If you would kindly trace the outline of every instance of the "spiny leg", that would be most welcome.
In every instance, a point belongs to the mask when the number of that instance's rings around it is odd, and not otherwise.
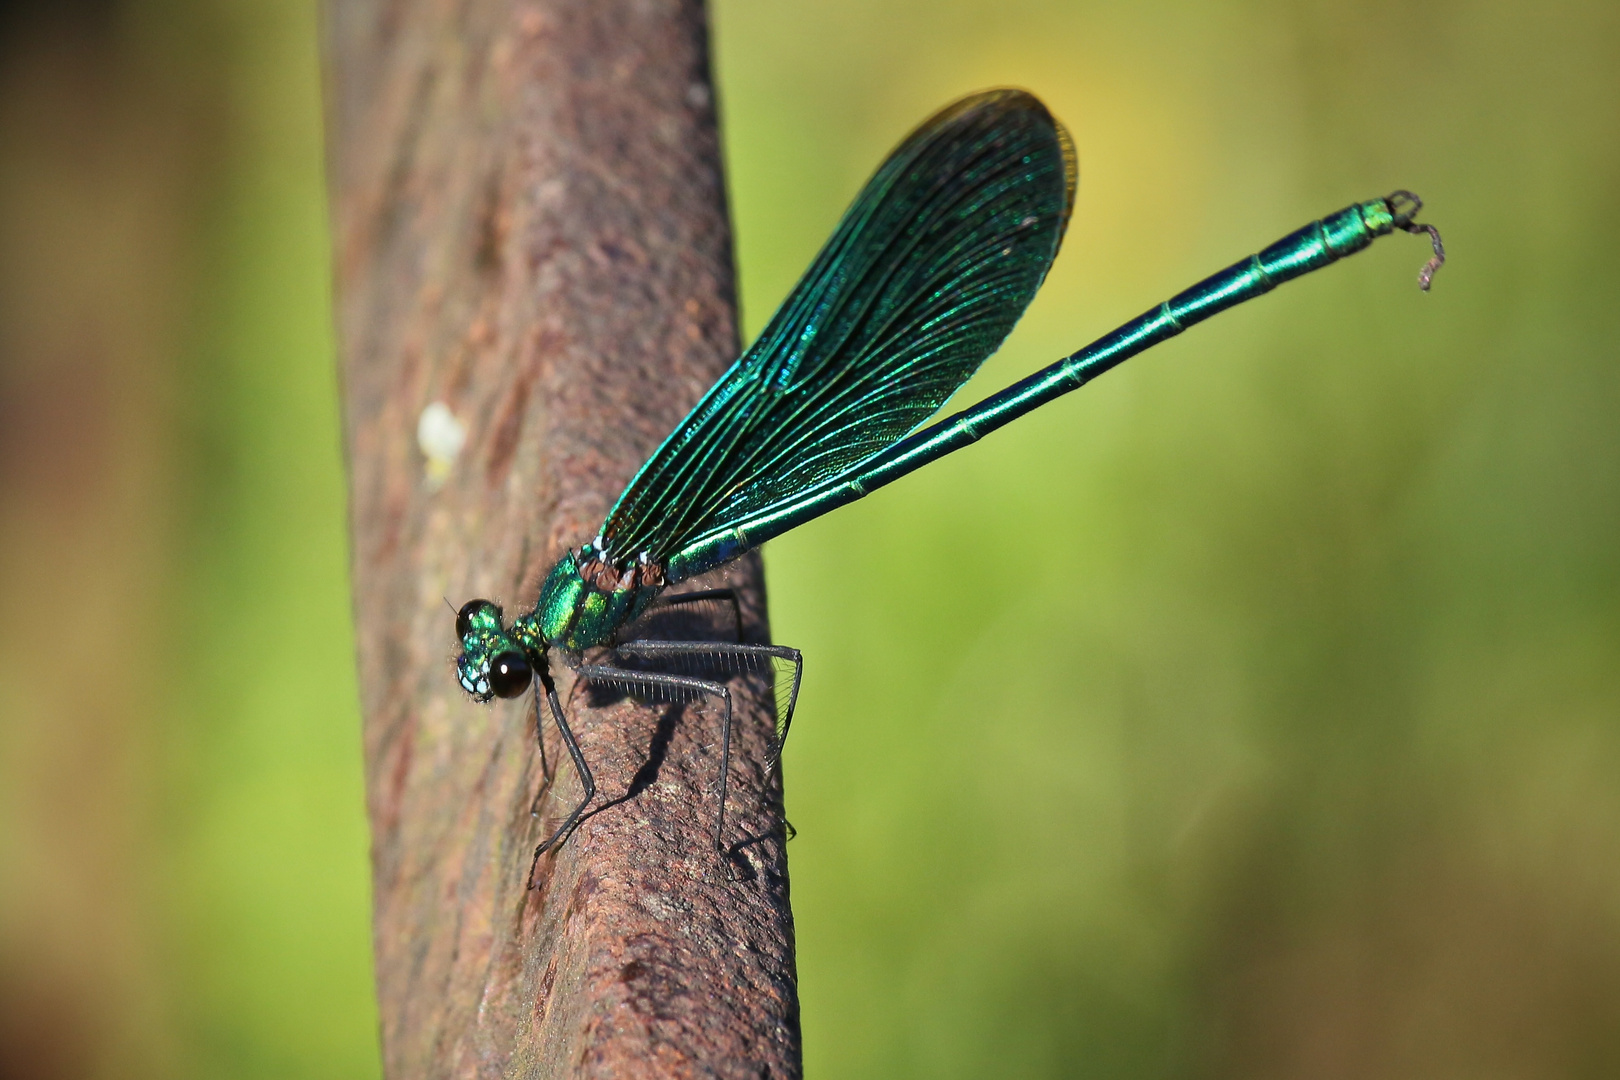
[[[736,641],[741,642],[743,635],[743,626],[739,600],[734,589],[721,588],[661,596],[655,599],[644,614],[649,615],[665,609],[711,601],[724,601],[730,605]]]
[[[734,670],[758,670],[758,662],[779,659],[793,663],[793,676],[785,707],[778,703],[775,745],[767,766],[767,776],[780,768],[781,756],[795,707],[802,677],[802,655],[799,650],[784,646],[734,644],[710,642],[670,642],[645,640],[624,643],[616,648],[620,654],[653,660],[708,659],[724,664],[729,661]],[[726,798],[726,776],[723,774],[718,818],[723,824]],[[728,705],[725,736],[726,755],[729,759],[730,713]],[[797,832],[786,819],[784,809],[783,820],[789,840]]]
[[[716,851],[723,857],[726,853],[723,843],[725,805],[728,785],[733,706],[730,689],[723,683],[687,676],[594,665],[583,665],[575,670],[578,676],[587,680],[631,689],[641,687],[668,692],[677,699],[706,694],[720,697],[723,703],[722,748],[719,805],[714,837]]]
[[[541,665],[535,672],[541,680],[547,701],[563,740],[582,782],[584,794],[580,802],[552,835],[537,847],[531,866],[529,877],[529,887],[534,888],[534,871],[540,857],[571,831],[596,793],[594,778],[585,760],[558,701],[554,684],[545,666]]]
[[[543,692],[540,680],[536,679],[534,684],[532,697],[536,735],[539,748],[542,770],[542,782],[531,804],[531,816],[538,816],[541,803],[549,791],[554,778],[552,768],[549,762],[543,734],[543,712],[541,706]]]
[[[699,642],[639,640],[621,644],[615,648],[619,654],[652,660],[711,660],[722,666],[729,664],[731,670],[746,671],[760,670],[758,662],[779,659],[793,664],[793,675],[785,706],[780,708],[776,721],[776,744],[773,749],[768,772],[779,767],[782,752],[794,712],[802,678],[803,662],[800,650],[784,646]]]

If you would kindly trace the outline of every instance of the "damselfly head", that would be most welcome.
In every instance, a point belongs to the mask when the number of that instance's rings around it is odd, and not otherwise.
[[[465,603],[457,613],[456,629],[464,650],[457,661],[458,679],[464,690],[483,703],[493,697],[512,698],[521,695],[530,684],[533,674],[532,666],[524,650],[503,627],[501,607],[488,600],[478,599]]]

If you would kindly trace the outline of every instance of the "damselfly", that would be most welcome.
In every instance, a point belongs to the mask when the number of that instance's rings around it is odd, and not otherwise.
[[[719,566],[772,538],[968,444],[1203,319],[1355,252],[1395,229],[1429,234],[1434,254],[1418,277],[1423,290],[1445,258],[1437,230],[1413,221],[1422,202],[1406,191],[1354,205],[1312,223],[1176,296],[1059,362],[944,420],[922,426],[1002,343],[1046,277],[1072,212],[1078,173],[1070,137],[1036,97],[1006,88],[967,96],[930,118],[897,147],[859,194],[816,259],[761,334],[651,456],[617,500],[595,538],[562,556],[545,580],[535,609],[505,625],[501,609],[487,600],[471,600],[457,612],[460,684],[479,701],[519,696],[536,680],[536,726],[549,711],[583,784],[583,799],[536,851],[535,859],[569,834],[597,789],[558,699],[548,661],[554,651],[584,680],[653,695],[716,697],[724,709],[714,841],[723,854],[732,699],[726,681],[624,666],[699,658],[738,670],[782,665],[774,768],[795,707],[803,664],[799,651],[781,646],[710,641],[621,640],[638,620],[660,610],[699,602],[737,604],[724,590],[662,595],[667,587]],[[583,649],[611,647],[615,664],[584,664]]]

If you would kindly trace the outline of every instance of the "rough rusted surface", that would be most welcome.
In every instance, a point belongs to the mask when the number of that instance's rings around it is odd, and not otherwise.
[[[565,546],[588,539],[635,468],[736,353],[729,238],[701,5],[687,0],[463,0],[341,0],[328,9],[330,151],[352,502],[355,590],[374,861],[376,954],[386,1069],[391,1078],[456,1076],[798,1076],[800,1071],[792,928],[776,796],[762,774],[772,717],[759,679],[732,680],[742,711],[727,830],[733,843],[747,838],[732,881],[708,841],[718,760],[718,711],[710,705],[650,706],[593,694],[553,667],[602,792],[595,812],[559,854],[541,859],[533,892],[523,887],[532,849],[579,791],[570,766],[537,820],[529,811],[542,777],[527,700],[477,707],[458,690],[449,662],[456,644],[444,598],[494,597],[512,611],[532,605],[542,576]],[[442,487],[430,482],[414,434],[421,409],[436,399],[447,403],[471,436]],[[739,586],[751,639],[766,639],[758,561],[747,560],[685,587]],[[551,760],[562,758],[554,731],[547,731]]]

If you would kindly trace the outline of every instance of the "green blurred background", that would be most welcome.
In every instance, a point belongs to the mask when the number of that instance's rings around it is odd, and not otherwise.
[[[1427,245],[1405,236],[1196,330],[953,459],[775,542],[766,552],[775,636],[807,652],[806,690],[786,763],[807,1070],[814,1077],[1609,1078],[1620,1070],[1620,7],[1608,1],[1415,3],[1240,0],[1125,3],[717,0],[713,20],[746,326],[756,333],[885,149],[941,103],[988,84],[1033,88],[1074,131],[1083,180],[1067,248],[1023,324],[962,399],[978,398],[1321,213],[1406,185],[1422,193],[1454,256],[1426,297],[1414,285]],[[0,115],[0,1076],[35,1077],[365,1077],[379,1074],[323,185],[317,11],[309,0],[77,0],[4,8]]]

